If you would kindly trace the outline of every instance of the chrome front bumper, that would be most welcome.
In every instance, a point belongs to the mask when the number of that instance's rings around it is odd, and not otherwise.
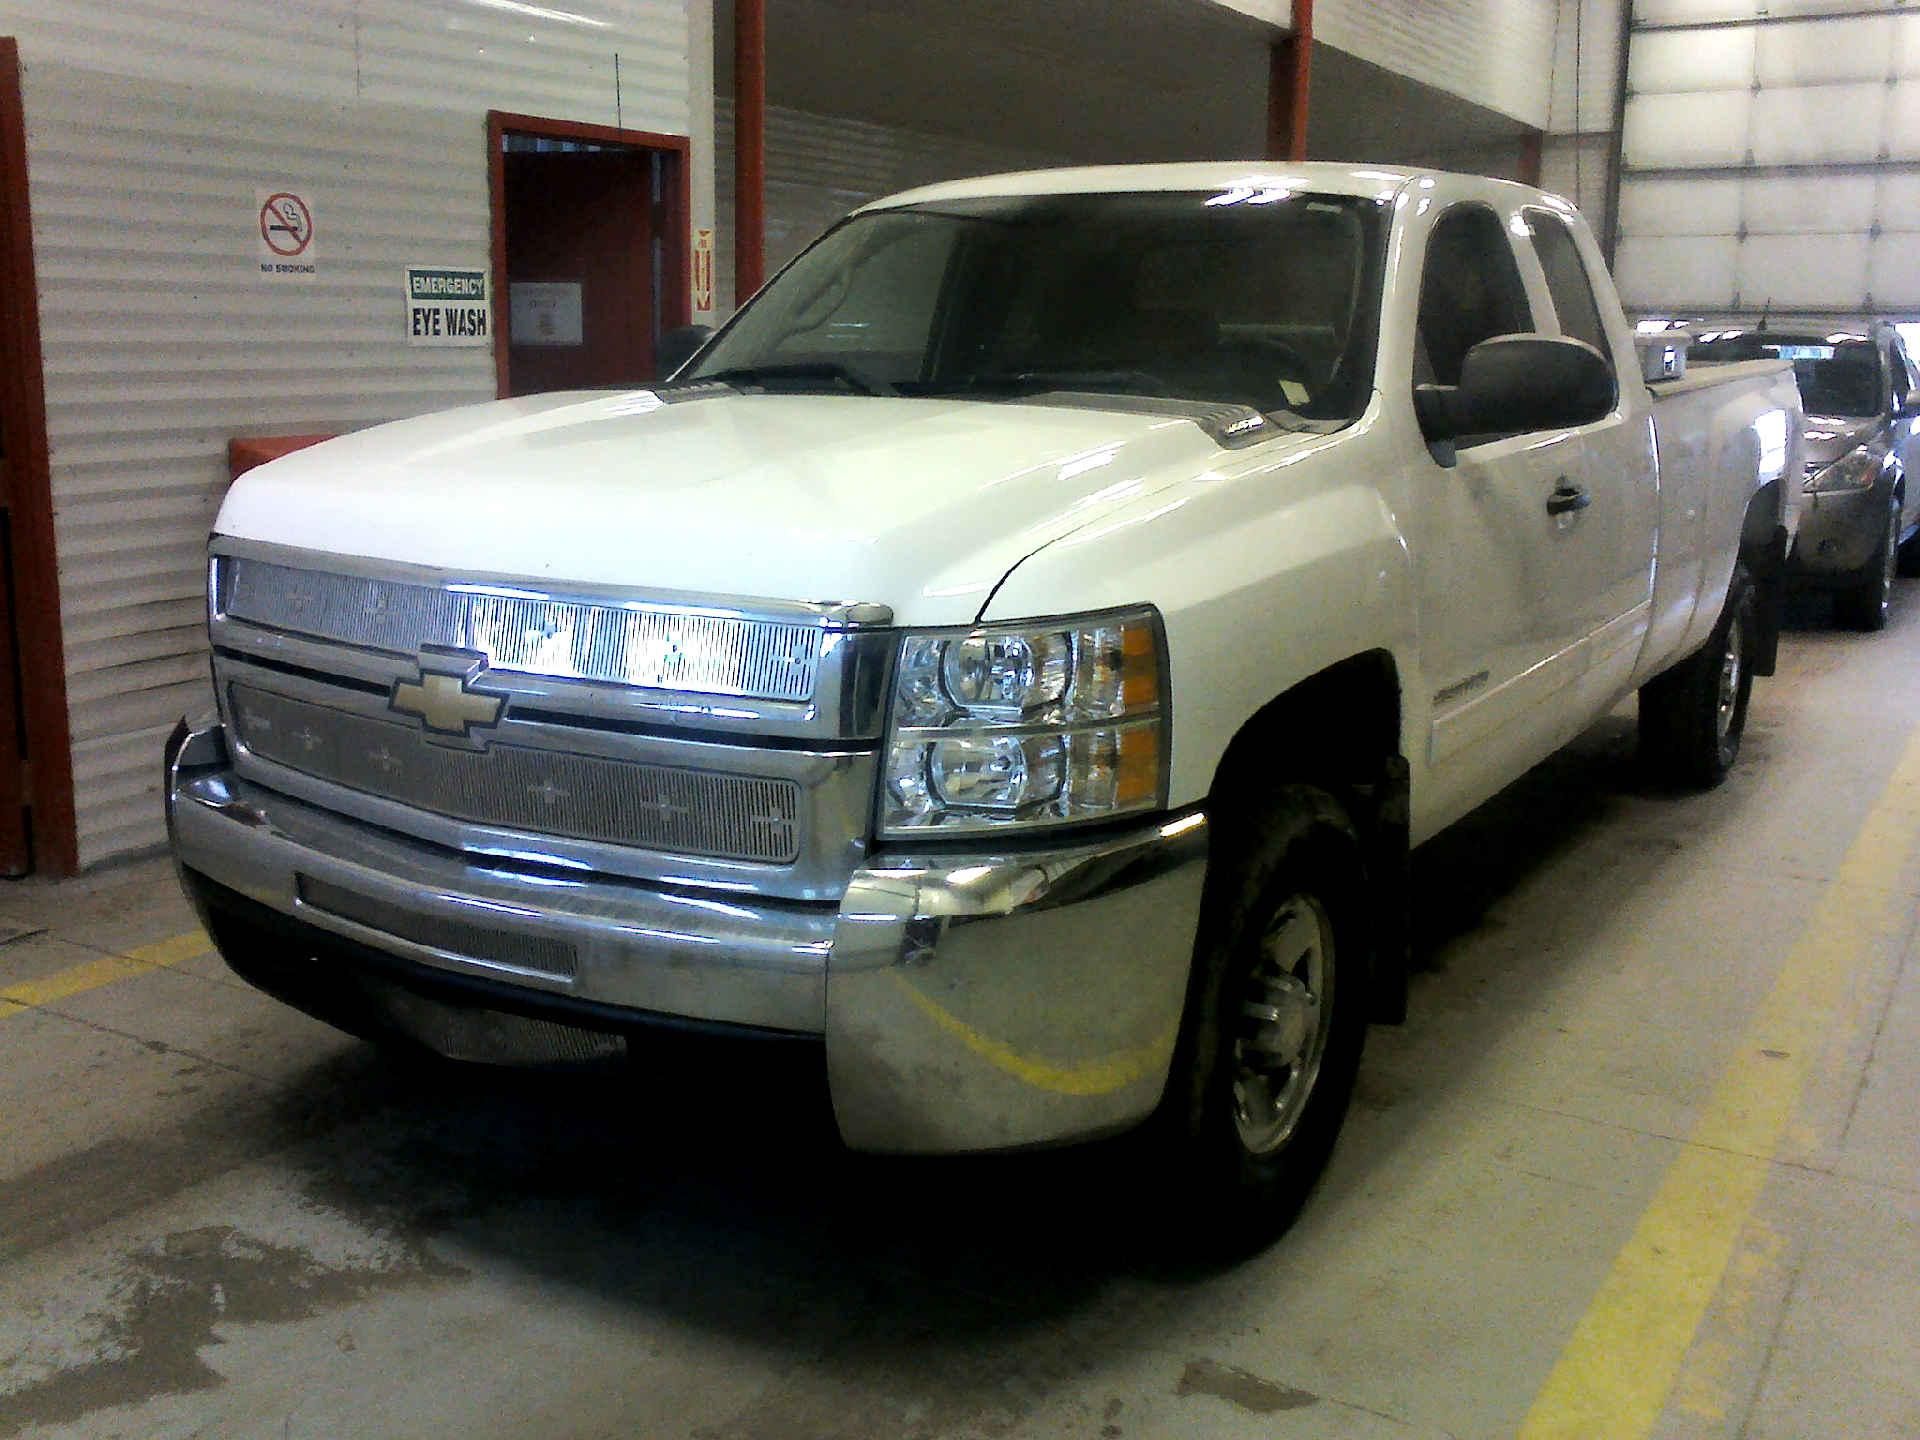
[[[1007,1148],[1065,1141],[1121,1130],[1150,1114],[1163,1091],[1184,1002],[1206,863],[1207,823],[1200,812],[1071,846],[996,854],[884,855],[856,871],[839,904],[766,901],[615,879],[484,865],[246,783],[233,774],[220,728],[180,726],[166,749],[166,809],[174,856],[183,870],[322,935],[377,952],[422,977],[465,977],[540,996],[550,1016],[574,1006],[598,1028],[629,1015],[636,1031],[664,1017],[824,1038],[832,1100],[844,1139],[857,1149],[929,1153]],[[484,936],[486,945],[459,947],[459,936]]]

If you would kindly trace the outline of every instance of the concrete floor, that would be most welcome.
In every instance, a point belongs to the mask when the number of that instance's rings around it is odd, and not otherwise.
[[[1487,1436],[1920,1436],[1920,964],[1914,959],[1920,840],[1920,586],[1905,585],[1887,635],[1840,635],[1809,605],[1755,701],[1745,757],[1725,788],[1697,798],[1648,791],[1630,767],[1631,721],[1618,715],[1419,856],[1421,974],[1409,1026],[1373,1032],[1355,1110],[1329,1176],[1290,1235],[1239,1268],[1200,1274],[1152,1259],[1116,1151],[928,1164],[864,1160],[836,1149],[817,1078],[774,1057],[694,1077],[685,1055],[619,1079],[520,1076],[417,1067],[384,1058],[254,994],[205,953],[162,862],[68,883],[1,886],[0,1073],[0,1436],[518,1436],[810,1440],[814,1437]]]

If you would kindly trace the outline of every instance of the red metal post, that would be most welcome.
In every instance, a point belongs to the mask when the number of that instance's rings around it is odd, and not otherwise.
[[[1272,45],[1269,82],[1267,159],[1306,160],[1310,88],[1313,0],[1292,0],[1292,34]]]
[[[1523,183],[1538,187],[1541,182],[1543,146],[1543,132],[1537,129],[1528,129],[1522,133],[1519,144],[1518,177]]]
[[[764,227],[766,30],[764,0],[735,0],[735,305],[743,303],[764,281]]]

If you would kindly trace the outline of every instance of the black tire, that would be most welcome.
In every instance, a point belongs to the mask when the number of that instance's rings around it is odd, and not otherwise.
[[[1896,574],[1903,578],[1912,578],[1920,576],[1920,535],[1909,540],[1900,547],[1896,554]]]
[[[1754,587],[1744,565],[1737,564],[1719,622],[1707,643],[1692,655],[1644,685],[1639,692],[1638,729],[1641,758],[1662,780],[1687,788],[1711,788],[1722,781],[1738,757],[1754,678],[1748,659],[1754,652],[1757,608]]]
[[[1900,546],[1896,553],[1896,572],[1899,576],[1909,578],[1920,577],[1920,532],[1917,533]]]
[[[1327,1163],[1350,1102],[1366,1029],[1369,946],[1363,845],[1352,821],[1332,795],[1308,785],[1283,785],[1265,791],[1256,821],[1221,826],[1184,1018],[1166,1094],[1147,1132],[1156,1168],[1180,1223],[1182,1248],[1198,1256],[1232,1258],[1273,1240],[1293,1221]]]
[[[1898,562],[1898,534],[1900,519],[1900,501],[1896,495],[1890,503],[1878,544],[1856,583],[1834,593],[1834,612],[1836,620],[1849,628],[1865,632],[1877,632],[1885,628],[1889,618],[1892,590]]]

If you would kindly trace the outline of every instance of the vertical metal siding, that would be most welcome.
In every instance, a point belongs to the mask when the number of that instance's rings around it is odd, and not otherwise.
[[[1425,0],[1419,4],[1383,3],[1379,0],[1317,0],[1312,17],[1316,41],[1542,129],[1547,122],[1557,0]]]
[[[680,134],[688,123],[686,10],[682,3],[570,0],[565,11],[599,23],[571,24],[448,0],[303,0],[300,4],[73,0],[57,7],[0,3],[0,30],[18,36],[22,52],[81,864],[161,841],[156,754],[172,721],[207,701],[202,591],[205,540],[226,485],[225,445],[230,435],[341,430],[493,396],[492,350],[409,348],[402,332],[401,270],[411,262],[486,266],[490,249],[485,113],[489,107]],[[255,188],[288,184],[312,191],[318,276],[310,282],[263,280],[255,270]]]
[[[823,230],[864,201],[918,185],[967,176],[1076,163],[1077,157],[1063,152],[1013,150],[779,107],[769,107],[766,134],[766,271],[769,277]],[[721,262],[715,267],[716,314],[729,315],[735,304],[732,266],[724,259],[730,252],[734,199],[732,102],[724,98],[715,103],[715,179]]]

